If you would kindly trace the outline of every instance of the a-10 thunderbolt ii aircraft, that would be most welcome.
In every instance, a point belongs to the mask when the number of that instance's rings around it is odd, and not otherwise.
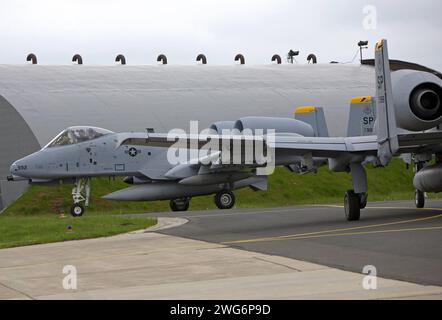
[[[402,155],[409,163],[413,162],[416,172],[413,183],[416,189],[416,207],[424,207],[424,192],[442,192],[442,130],[438,129],[442,122],[442,80],[430,73],[407,70],[390,73],[386,39],[376,43],[375,52],[376,97],[353,98],[350,113],[348,137],[329,137],[321,108],[307,107],[299,108],[294,119],[249,117],[230,122],[219,122],[212,125],[213,133],[208,135],[177,135],[171,140],[167,134],[141,133],[116,133],[103,129],[91,127],[74,127],[66,129],[41,150],[15,162],[11,167],[11,175],[8,180],[28,179],[34,183],[74,179],[72,215],[79,216],[84,212],[83,201],[87,205],[90,192],[90,178],[100,176],[126,176],[125,181],[135,185],[109,194],[104,198],[118,200],[148,200],[171,199],[171,210],[187,210],[191,196],[216,193],[215,202],[219,208],[232,208],[235,198],[231,190],[247,186],[258,189],[266,189],[266,176],[261,176],[257,173],[271,161],[273,165],[283,165],[297,173],[313,172],[319,165],[328,164],[330,170],[336,172],[350,172],[354,189],[346,191],[344,198],[344,207],[347,220],[359,220],[361,209],[365,208],[367,201],[367,179],[364,166],[370,164],[379,167],[388,165],[393,156]],[[260,156],[245,147],[239,148],[242,157],[252,154],[250,162],[231,163],[223,160],[225,155],[231,160],[233,145],[244,145],[248,141],[253,141],[253,149],[262,141],[264,153]],[[171,164],[168,158],[172,145],[176,145],[179,140],[181,144],[177,150],[185,150],[187,160]],[[192,152],[201,150],[209,142],[217,141],[219,148],[208,148],[205,153],[198,152],[192,157]],[[255,133],[262,129],[275,131],[274,135]],[[237,129],[228,135],[220,134],[222,129]]]

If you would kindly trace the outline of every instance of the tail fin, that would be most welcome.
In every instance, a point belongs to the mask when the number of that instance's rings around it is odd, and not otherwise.
[[[375,47],[375,58],[376,88],[377,119],[378,128],[377,132],[378,138],[378,156],[382,165],[387,165],[393,156],[399,150],[398,142],[396,121],[393,101],[392,86],[388,53],[387,40],[380,40]]]
[[[374,125],[376,118],[376,113],[375,102],[373,97],[369,96],[353,97],[350,104],[350,110],[347,133],[347,137],[363,136],[374,135]]]
[[[296,108],[295,113],[295,119],[306,123],[310,125],[313,129],[316,137],[328,137],[329,135],[323,109],[321,107],[307,106],[304,106]]]

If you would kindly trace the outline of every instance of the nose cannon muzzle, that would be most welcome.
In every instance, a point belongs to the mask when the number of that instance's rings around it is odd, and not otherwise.
[[[16,173],[18,171],[18,167],[16,163],[15,162],[11,165],[10,170],[10,172],[12,175]]]
[[[11,175],[7,176],[7,181],[20,181],[27,180],[27,178],[22,177],[17,174],[18,168],[18,166],[16,162],[15,162],[11,165],[10,170]]]

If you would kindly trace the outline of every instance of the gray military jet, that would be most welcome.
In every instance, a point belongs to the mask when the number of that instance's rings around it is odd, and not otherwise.
[[[145,188],[136,187],[132,190],[125,190],[123,194],[116,193],[106,198],[117,200],[156,200],[171,199],[171,209],[175,211],[182,211],[187,210],[191,196],[203,195],[216,193],[215,202],[220,209],[227,209],[233,207],[235,198],[231,190],[249,186],[257,190],[266,188],[266,179],[256,176],[251,172],[218,172],[208,176],[198,175],[197,165],[170,165],[167,160],[167,152],[172,143],[167,141],[167,135],[158,134],[130,133],[117,133],[101,128],[86,126],[75,126],[64,130],[39,151],[17,161],[12,165],[10,170],[13,175],[7,178],[12,181],[25,179],[36,184],[46,184],[57,183],[61,180],[68,183],[73,182],[75,186],[72,192],[73,204],[71,210],[72,216],[81,216],[89,202],[90,192],[90,181],[92,177],[109,176],[125,176],[124,182],[138,186],[149,186]],[[190,176],[186,178],[175,169],[183,167],[197,178],[192,180]],[[145,145],[140,145],[137,139],[142,140]]]
[[[247,117],[232,121],[216,122],[211,127],[213,133],[202,135],[178,135],[172,140],[168,134],[142,133],[117,133],[94,127],[74,127],[66,129],[41,150],[15,162],[11,167],[10,181],[26,179],[34,183],[48,183],[61,180],[74,181],[72,214],[79,217],[84,211],[83,201],[87,207],[90,191],[90,178],[101,176],[126,176],[125,181],[135,186],[109,194],[104,198],[118,200],[171,200],[171,209],[178,211],[188,210],[190,197],[215,193],[215,204],[222,209],[231,208],[236,200],[231,190],[248,186],[254,189],[266,189],[267,183],[266,176],[257,172],[270,164],[276,166],[283,165],[297,173],[314,172],[318,166],[328,164],[330,170],[336,172],[350,172],[354,188],[345,192],[344,205],[347,220],[360,220],[360,211],[367,205],[367,179],[364,166],[370,164],[379,167],[388,165],[393,156],[403,155],[415,164],[416,206],[423,207],[424,192],[442,192],[442,131],[438,129],[442,122],[442,81],[431,73],[403,70],[390,74],[387,41],[383,40],[376,44],[375,52],[376,84],[376,97],[359,97],[352,100],[348,130],[349,137],[328,137],[324,115],[320,107],[303,107],[298,109],[295,118]],[[177,150],[185,150],[185,161],[170,163],[170,150],[179,143]],[[234,158],[235,145],[239,145],[240,162],[223,161]],[[261,141],[263,146],[262,156],[254,152]],[[223,129],[234,129],[228,135],[223,134]],[[252,142],[253,148],[247,150],[247,142]],[[434,154],[437,164],[430,164]],[[204,149],[208,144],[215,141],[210,148]],[[249,155],[249,161],[243,161]]]
[[[75,185],[72,191],[73,203],[71,210],[72,216],[81,216],[88,205],[91,190],[90,183],[92,177],[114,176],[125,176],[124,181],[135,186],[115,192],[104,197],[111,200],[145,201],[152,200],[170,200],[170,206],[173,211],[184,211],[188,209],[191,197],[210,194],[215,194],[215,204],[221,209],[229,209],[234,206],[235,197],[231,190],[247,187],[257,190],[267,190],[267,176],[259,176],[256,169],[264,167],[267,163],[258,164],[256,157],[248,163],[221,162],[220,151],[204,150],[202,135],[178,135],[170,138],[168,134],[142,133],[116,133],[102,128],[87,126],[74,126],[64,130],[39,151],[14,162],[10,169],[12,175],[7,178],[11,181],[28,180],[34,184],[57,184],[61,181]],[[244,153],[245,144],[249,141],[253,143],[260,142],[265,147],[262,137],[240,135],[223,137],[217,134],[205,135],[204,142],[219,140],[219,146],[227,141],[228,147],[237,141],[241,144],[239,152]],[[168,158],[174,144],[177,151],[184,150],[185,160],[179,163],[171,163]],[[312,127],[295,119],[282,119],[281,122],[287,122],[298,127],[298,131],[304,130],[306,134],[312,134]],[[266,121],[266,118],[242,118],[243,123]],[[290,164],[301,162],[301,157],[291,157]],[[190,158],[193,150],[199,151],[196,158]],[[326,159],[314,159],[312,163],[318,164]],[[194,149],[191,143],[196,143]]]

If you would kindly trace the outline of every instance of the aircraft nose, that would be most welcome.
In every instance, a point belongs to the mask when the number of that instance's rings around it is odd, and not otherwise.
[[[15,162],[11,165],[10,169],[10,173],[12,174],[16,174],[16,173],[18,170],[18,166],[16,162]]]
[[[15,161],[11,166],[10,169],[11,176],[7,176],[7,181],[14,181],[14,176],[16,176],[18,170],[18,166]]]

